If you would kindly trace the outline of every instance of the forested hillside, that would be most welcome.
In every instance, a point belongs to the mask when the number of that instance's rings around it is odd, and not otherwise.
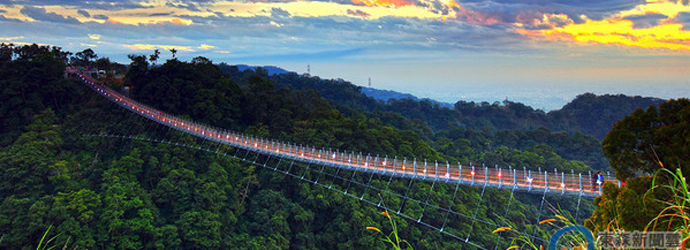
[[[505,145],[508,149],[527,150],[531,147],[546,143],[556,153],[565,159],[582,161],[595,169],[610,170],[608,160],[604,157],[600,142],[614,123],[636,109],[659,104],[662,99],[606,95],[598,96],[589,93],[581,95],[560,110],[545,113],[520,103],[507,101],[491,104],[487,102],[479,103],[458,101],[453,109],[441,107],[428,100],[415,101],[411,99],[389,100],[385,102],[378,101],[363,94],[361,88],[341,79],[321,79],[315,76],[301,75],[290,73],[271,75],[260,69],[256,73],[272,81],[278,89],[312,90],[321,94],[334,108],[347,115],[363,112],[372,113],[384,123],[400,129],[413,131],[433,147],[449,155],[464,157],[470,161],[478,162],[483,159],[480,154],[493,152]],[[245,77],[245,73],[232,66],[221,63],[218,67],[233,80],[238,81]],[[519,165],[524,163],[499,158],[498,165]],[[469,152],[466,147],[478,149]],[[466,141],[458,141],[459,138],[471,139]]]
[[[0,113],[3,124],[0,154],[0,247],[11,249],[33,249],[51,224],[57,242],[68,242],[69,248],[90,249],[373,249],[382,247],[377,236],[365,230],[367,226],[385,227],[378,208],[290,177],[203,151],[143,141],[81,137],[78,130],[85,125],[108,128],[107,120],[117,120],[125,111],[106,101],[78,82],[62,78],[69,54],[58,49],[38,46],[3,47],[0,64],[2,99]],[[134,99],[168,112],[209,124],[254,135],[325,147],[412,158],[518,167],[585,171],[591,168],[582,161],[572,160],[584,155],[582,160],[596,162],[597,139],[578,133],[559,133],[541,129],[523,131],[479,129],[456,125],[441,130],[433,129],[434,119],[410,118],[401,112],[371,108],[384,105],[364,97],[360,103],[358,91],[342,92],[334,86],[330,95],[318,78],[303,78],[314,83],[314,87],[291,87],[265,74],[225,67],[226,73],[207,59],[198,57],[189,62],[172,59],[152,68],[145,55],[133,55],[125,80]],[[476,219],[495,222],[505,219],[525,229],[533,222],[524,215],[537,213],[540,197],[522,195],[512,202],[510,211],[504,208],[511,195],[507,190],[487,190],[482,199],[479,188],[464,187],[456,193],[460,204],[483,204],[476,212]],[[403,238],[410,240],[415,249],[459,249],[467,246],[416,223],[397,218]],[[454,193],[445,186],[418,182],[419,190],[429,190],[430,200],[449,201]],[[495,245],[497,234],[481,234],[472,239],[480,244]],[[356,96],[349,104],[322,97],[337,94]],[[576,199],[554,197],[566,208],[575,208]],[[472,227],[470,220],[451,221],[455,228]],[[476,231],[490,232],[494,228],[478,223]],[[404,188],[406,181],[394,179],[389,185]],[[195,142],[187,135],[175,134],[176,140]],[[591,214],[591,205],[583,204],[582,214]],[[91,65],[93,58],[80,57],[80,62]],[[410,205],[404,212],[421,209]],[[143,136],[156,137],[155,131]],[[502,242],[499,248],[507,246],[508,242]]]
[[[465,127],[474,129],[509,130],[529,130],[544,127],[554,131],[566,131],[570,133],[580,132],[603,139],[614,123],[639,108],[644,108],[661,103],[665,100],[637,96],[613,95],[608,94],[599,96],[591,93],[585,93],[579,96],[559,110],[552,111],[548,113],[516,102],[508,101],[490,103],[486,102],[475,103],[461,100],[457,102],[453,108],[445,108],[428,100],[400,99],[393,99],[383,102],[367,97],[361,88],[341,79],[322,79],[294,73],[275,74],[268,77],[279,87],[287,87],[297,89],[309,88],[317,91],[341,110],[351,108],[373,111],[391,111],[401,114],[410,119],[426,122],[429,127],[435,131],[449,129],[455,127]],[[233,71],[231,66],[224,64],[218,65],[223,71],[233,76]]]

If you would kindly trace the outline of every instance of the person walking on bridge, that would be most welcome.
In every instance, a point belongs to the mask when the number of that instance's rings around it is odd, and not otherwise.
[[[602,173],[601,172],[600,170],[597,174],[597,183],[600,189],[601,187],[602,186],[604,182],[604,178]]]

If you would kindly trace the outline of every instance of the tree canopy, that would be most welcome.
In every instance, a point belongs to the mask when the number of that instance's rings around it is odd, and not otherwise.
[[[690,123],[690,99],[678,99],[665,102],[658,107],[652,106],[646,110],[638,109],[629,116],[615,124],[612,130],[607,135],[603,142],[604,154],[609,158],[611,166],[616,170],[617,177],[623,180],[637,175],[652,174],[659,168],[664,167],[671,169],[682,168],[684,174],[690,173]]]

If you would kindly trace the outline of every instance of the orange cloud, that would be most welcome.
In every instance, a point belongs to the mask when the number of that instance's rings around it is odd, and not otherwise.
[[[123,23],[118,21],[111,18],[109,18],[105,21],[113,24],[123,24]]]
[[[562,27],[556,27],[546,30],[531,30],[517,29],[518,33],[531,37],[541,37],[552,40],[559,41],[568,41],[583,44],[604,44],[656,49],[682,50],[690,52],[690,44],[686,41],[690,41],[690,31],[683,30],[683,25],[678,23],[665,22],[653,27],[641,29],[637,29],[633,28],[634,22],[626,19],[614,19],[612,18],[599,21],[588,20],[584,23],[578,24],[571,23]]]
[[[187,25],[191,24],[191,21],[183,20],[179,18],[174,18],[170,20],[159,21],[158,23],[161,24],[168,24],[183,25]]]
[[[157,48],[165,50],[170,50],[174,48],[178,51],[183,51],[192,52],[196,51],[189,46],[179,46],[165,45],[143,44],[123,44],[122,46],[129,48],[133,50],[153,50]]]
[[[467,9],[460,5],[455,4],[457,9],[456,14],[456,18],[463,21],[471,24],[490,25],[495,24],[500,22],[500,20],[486,13],[482,13]],[[454,3],[454,1],[450,1]]]
[[[629,10],[621,11],[601,20],[592,20],[583,15],[584,23],[575,23],[564,15],[544,15],[543,19],[526,22],[516,23],[516,32],[528,37],[540,38],[560,42],[567,42],[585,45],[590,44],[600,44],[651,49],[661,49],[676,51],[690,52],[690,31],[684,29],[683,24],[677,22],[676,18],[680,13],[690,11],[690,6],[683,5],[681,1],[648,1]],[[637,20],[648,15],[656,15],[662,18],[646,25],[635,25]],[[536,26],[543,29],[535,29]],[[533,25],[530,29],[528,24]]]
[[[414,6],[414,3],[409,1],[401,0],[351,0],[354,4],[370,6],[375,6],[392,7],[413,6]]]

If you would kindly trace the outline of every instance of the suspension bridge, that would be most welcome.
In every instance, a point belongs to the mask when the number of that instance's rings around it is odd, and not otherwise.
[[[591,183],[589,174],[558,171],[535,171],[524,169],[477,166],[467,166],[446,162],[409,160],[405,158],[383,156],[313,147],[267,139],[235,132],[199,123],[178,117],[138,102],[102,84],[83,71],[77,68],[66,68],[66,74],[79,79],[87,86],[110,101],[139,116],[162,126],[191,135],[202,140],[228,146],[237,149],[233,157],[268,168],[270,159],[279,159],[273,164],[280,165],[282,161],[291,162],[287,170],[279,170],[277,166],[271,169],[305,180],[306,170],[301,175],[291,171],[294,162],[305,164],[308,171],[311,166],[320,166],[319,175],[331,175],[333,182],[329,185],[317,178],[305,181],[331,189],[336,179],[349,183],[345,190],[336,190],[341,193],[381,207],[382,202],[364,198],[364,193],[360,196],[349,190],[352,184],[364,186],[370,189],[424,205],[424,210],[417,216],[412,216],[401,213],[404,201],[398,208],[384,207],[384,209],[463,241],[479,249],[488,249],[468,241],[473,229],[471,227],[464,238],[458,231],[446,230],[446,224],[450,217],[472,221],[472,226],[478,220],[476,216],[479,209],[479,203],[473,215],[453,211],[453,205],[460,185],[481,188],[481,199],[487,188],[506,189],[511,190],[511,197],[506,209],[506,215],[513,198],[512,192],[525,192],[543,195],[539,210],[540,214],[547,195],[578,197],[577,208],[579,213],[580,199],[585,198],[591,199],[601,194],[602,183]],[[387,188],[376,188],[371,185],[374,175],[389,177],[388,186],[393,178],[410,179],[407,194],[414,181],[431,182],[432,186],[437,183],[455,185],[455,193],[449,207],[431,204],[430,197],[416,199],[393,192]],[[446,213],[443,222],[436,225],[422,220],[427,207]],[[367,183],[356,181],[354,177],[358,173],[371,175]],[[479,221],[490,226],[500,227],[505,225],[490,221]],[[342,170],[352,172],[352,177],[343,177],[337,173]],[[331,168],[339,171],[334,174],[326,174],[323,168]],[[532,238],[546,242],[546,240],[533,235],[523,234]],[[254,160],[247,160],[250,153],[254,154]],[[265,157],[263,163],[256,160],[261,156]],[[243,150],[244,156],[238,156],[238,150]],[[620,184],[617,180],[608,180]]]

